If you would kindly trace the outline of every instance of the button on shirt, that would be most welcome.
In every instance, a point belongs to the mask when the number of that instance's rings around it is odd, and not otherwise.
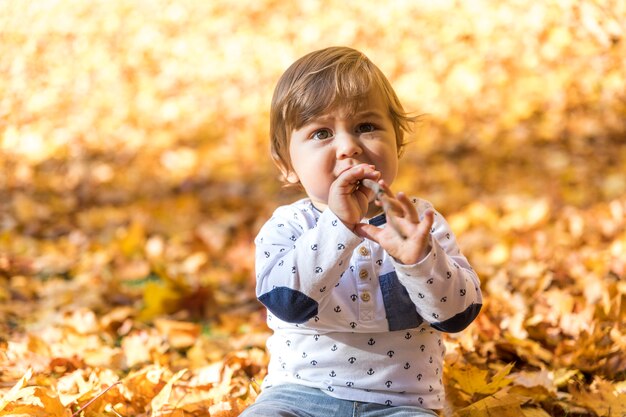
[[[457,332],[469,325],[479,312],[482,302],[478,278],[458,249],[453,233],[441,215],[436,214],[431,236],[431,252],[420,263],[413,265],[398,264],[375,242],[362,239],[353,233],[328,209],[321,213],[306,198],[293,204],[278,208],[256,237],[257,298],[268,308],[268,325],[274,332],[267,344],[271,357],[267,376],[263,383],[264,387],[285,383],[296,383],[319,388],[338,398],[392,405],[416,405],[433,409],[442,408],[444,394],[442,381],[443,359],[445,352],[441,332]],[[414,198],[420,216],[431,204]]]

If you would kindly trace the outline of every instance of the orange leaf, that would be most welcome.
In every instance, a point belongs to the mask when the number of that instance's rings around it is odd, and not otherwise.
[[[517,394],[510,393],[505,389],[500,391],[456,412],[454,417],[483,417],[487,416],[508,417],[518,417],[523,414],[521,406],[531,399]]]
[[[508,375],[513,367],[513,364],[507,365],[498,372],[488,382],[488,371],[480,369],[469,364],[464,366],[453,365],[449,368],[448,373],[449,378],[455,382],[461,390],[469,394],[479,393],[480,394],[492,394],[513,382]]]

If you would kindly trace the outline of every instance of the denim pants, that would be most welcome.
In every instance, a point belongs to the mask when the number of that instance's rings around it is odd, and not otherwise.
[[[338,399],[330,396],[318,389],[294,384],[287,384],[270,387],[264,390],[253,404],[243,411],[240,417],[329,417],[333,416],[342,417],[410,417],[432,417],[438,415],[433,411],[414,406],[391,406]]]

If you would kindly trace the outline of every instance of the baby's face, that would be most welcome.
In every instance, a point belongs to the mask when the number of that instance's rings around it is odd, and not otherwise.
[[[398,172],[398,152],[394,127],[386,103],[378,92],[372,92],[366,99],[362,100],[354,114],[349,114],[345,108],[339,107],[314,119],[292,132],[289,149],[293,170],[287,173],[287,180],[294,183],[300,181],[308,196],[318,208],[324,209],[328,203],[328,196],[331,185],[343,171],[357,164],[365,163],[374,166],[388,185],[392,184]]]

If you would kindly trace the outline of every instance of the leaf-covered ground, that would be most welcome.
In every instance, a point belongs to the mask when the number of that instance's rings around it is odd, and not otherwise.
[[[275,206],[298,196],[279,188],[267,154],[267,115],[272,88],[279,74],[300,54],[331,44],[349,44],[365,51],[389,76],[407,108],[425,116],[403,159],[402,173],[395,187],[431,200],[446,215],[464,251],[481,277],[486,306],[470,329],[447,338],[447,416],[626,416],[626,31],[626,6],[620,1],[545,1],[391,2],[383,8],[371,0],[339,6],[330,1],[282,2],[268,0],[249,2],[35,0],[30,2],[0,2],[0,345],[0,416],[76,417],[81,416],[235,416],[257,396],[267,362],[264,311],[254,296],[253,237]]]

